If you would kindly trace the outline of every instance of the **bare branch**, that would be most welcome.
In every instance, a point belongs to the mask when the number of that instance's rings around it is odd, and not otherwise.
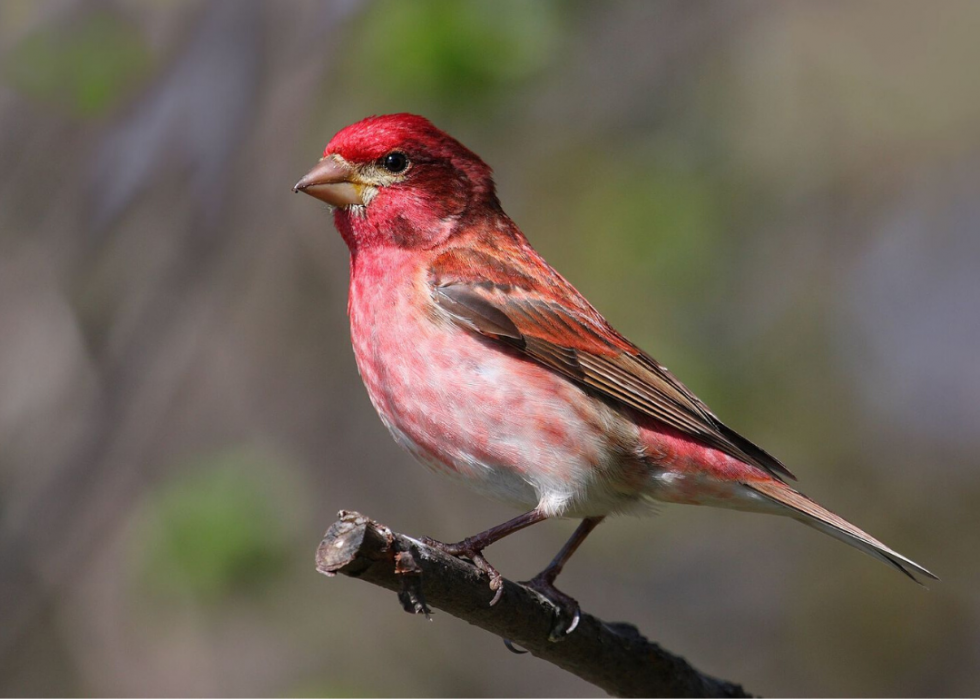
[[[329,576],[339,573],[396,591],[407,612],[428,613],[428,604],[521,646],[537,656],[617,696],[749,697],[740,685],[700,673],[687,662],[645,639],[631,624],[604,622],[583,612],[577,629],[559,643],[547,640],[554,620],[554,607],[547,600],[523,585],[505,580],[503,597],[493,608],[488,605],[493,596],[485,577],[470,563],[445,554],[413,538],[398,533],[358,513],[341,511],[316,551],[317,570]]]

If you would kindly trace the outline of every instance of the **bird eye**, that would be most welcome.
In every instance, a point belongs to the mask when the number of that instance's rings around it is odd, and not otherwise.
[[[403,153],[395,151],[384,156],[381,163],[382,167],[393,174],[399,174],[403,172],[407,169],[409,162],[407,156]]]

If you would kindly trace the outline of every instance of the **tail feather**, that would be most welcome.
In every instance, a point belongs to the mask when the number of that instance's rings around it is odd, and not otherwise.
[[[766,498],[793,511],[795,517],[806,524],[862,551],[892,566],[916,582],[922,584],[916,576],[920,575],[936,580],[940,579],[922,566],[894,551],[862,530],[826,509],[797,491],[778,481],[772,480],[757,482],[745,483],[745,485]]]

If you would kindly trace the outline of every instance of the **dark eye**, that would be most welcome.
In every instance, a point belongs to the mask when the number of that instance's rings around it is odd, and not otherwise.
[[[388,154],[383,157],[381,163],[382,167],[393,174],[399,174],[403,172],[407,169],[409,162],[407,156],[403,153],[396,151]]]

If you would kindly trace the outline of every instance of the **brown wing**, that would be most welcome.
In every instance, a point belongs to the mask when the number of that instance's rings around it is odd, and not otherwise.
[[[517,268],[507,269],[500,257],[453,252],[450,266],[436,260],[431,281],[434,300],[457,324],[521,351],[529,357],[583,385],[654,418],[744,462],[753,464],[781,479],[796,478],[778,460],[720,422],[707,406],[661,365],[610,327],[571,285],[538,258],[522,262],[543,266],[548,274],[545,284],[530,281],[535,277]],[[469,261],[479,263],[476,268],[464,269]],[[551,301],[557,292],[562,302]],[[493,263],[488,276],[487,261]]]

